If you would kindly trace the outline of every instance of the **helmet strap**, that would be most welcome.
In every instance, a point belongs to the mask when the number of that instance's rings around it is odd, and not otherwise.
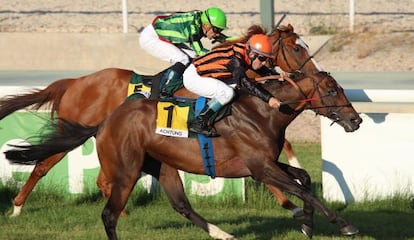
[[[251,49],[249,44],[248,43],[246,51],[247,55],[246,57],[249,61],[249,66],[252,67],[253,62],[256,58],[257,57],[254,53],[254,57],[250,57],[251,55],[252,50]]]

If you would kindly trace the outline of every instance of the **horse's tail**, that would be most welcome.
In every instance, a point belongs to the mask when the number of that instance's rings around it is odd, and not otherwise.
[[[1,99],[0,100],[0,120],[4,118],[10,114],[18,110],[31,106],[32,109],[36,110],[40,109],[43,105],[47,104],[51,104],[51,117],[53,118],[54,113],[59,109],[60,102],[62,97],[68,88],[75,79],[63,79],[55,82],[51,84],[43,90],[34,89],[30,92],[25,94],[13,95],[9,95]]]
[[[15,148],[7,151],[5,151],[5,156],[11,163],[28,164],[35,164],[55,154],[63,152],[68,152],[81,145],[91,137],[96,135],[100,125],[94,126],[85,126],[75,122],[63,119],[59,119],[58,123],[54,121],[53,125],[57,128],[53,132],[39,137],[42,139],[40,144],[26,145],[8,145]]]

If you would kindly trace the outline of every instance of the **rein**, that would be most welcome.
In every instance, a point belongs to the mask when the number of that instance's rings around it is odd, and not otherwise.
[[[296,112],[302,110],[300,109],[307,110],[316,110],[324,108],[328,108],[329,109],[333,108],[352,107],[351,103],[349,103],[341,105],[327,105],[324,100],[326,98],[335,96],[336,94],[329,93],[325,95],[322,95],[319,90],[317,80],[316,82],[314,78],[312,78],[314,87],[314,90],[318,93],[319,97],[307,97],[306,95],[297,83],[290,78],[286,76],[282,76],[283,78],[297,90],[303,99],[290,101],[284,101],[280,104],[285,105],[301,103],[293,110]],[[312,106],[311,102],[315,101],[320,100],[323,106],[317,107]],[[337,112],[332,110],[332,114],[334,114]],[[316,111],[316,114],[320,114],[319,111]],[[308,105],[305,108],[304,105]],[[314,95],[313,93],[312,96]]]

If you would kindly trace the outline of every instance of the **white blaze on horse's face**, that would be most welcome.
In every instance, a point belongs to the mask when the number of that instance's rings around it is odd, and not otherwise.
[[[298,37],[296,40],[296,44],[300,45],[301,46],[307,50],[309,53],[309,48],[307,44],[305,43],[301,37]]]
[[[308,46],[303,40],[301,37],[298,37],[296,40],[296,44],[300,45],[301,46],[306,49],[309,55],[310,55],[309,51],[309,47]],[[314,58],[311,58],[311,60],[317,69],[319,71],[323,71],[322,67],[318,64]]]

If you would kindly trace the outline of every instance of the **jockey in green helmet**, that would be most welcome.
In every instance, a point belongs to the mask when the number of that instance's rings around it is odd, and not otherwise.
[[[223,30],[228,29],[227,24],[227,19],[225,13],[219,8],[215,7],[211,7],[204,11],[201,16],[201,20],[203,24],[208,24],[212,26],[214,32],[219,33]]]
[[[208,50],[204,48],[200,40],[204,37],[213,40],[222,36],[223,29],[228,29],[227,24],[227,19],[225,13],[219,8],[215,7],[211,7],[203,11],[178,12],[170,15],[158,16],[153,20],[151,24],[144,28],[140,35],[139,40],[140,46],[152,55],[174,65],[161,76],[160,89],[163,96],[163,91],[168,83],[175,80],[180,80],[183,73],[194,57],[204,55]],[[164,95],[171,95],[170,91]]]

